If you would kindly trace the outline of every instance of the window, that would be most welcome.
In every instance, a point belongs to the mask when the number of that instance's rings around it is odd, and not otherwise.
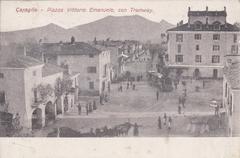
[[[194,37],[195,40],[201,40],[201,34],[195,34]]]
[[[220,22],[217,21],[213,23],[213,29],[216,30],[220,30]]]
[[[94,82],[89,82],[89,89],[94,89]]]
[[[37,103],[38,101],[37,92],[37,88],[36,88],[33,90],[34,94],[34,102]]]
[[[93,67],[87,67],[87,72],[90,73],[96,73],[96,67],[92,66]]]
[[[4,78],[4,74],[2,73],[0,73],[0,78]]]
[[[89,57],[92,58],[94,57],[94,54],[89,54]]]
[[[183,34],[176,34],[176,42],[183,42]]]
[[[195,58],[195,62],[200,63],[201,63],[201,55],[196,55]]]
[[[194,24],[195,26],[195,30],[201,30],[202,28],[202,22],[198,21],[197,20]]]
[[[213,45],[213,51],[219,51],[220,50],[220,46],[218,45]]]
[[[0,91],[0,104],[5,104],[6,102],[5,96],[5,92],[4,91]]]
[[[199,49],[199,45],[196,45],[196,49],[198,52]]]
[[[36,76],[36,71],[33,71],[33,76]]]
[[[219,63],[220,61],[220,56],[218,55],[213,55],[212,58],[212,63]]]
[[[175,56],[175,60],[178,64],[179,63],[183,62],[183,55],[177,55]]]
[[[231,53],[234,54],[238,54],[238,46],[236,45],[232,45],[231,49]]]
[[[220,34],[213,34],[213,40],[220,40]]]
[[[177,49],[178,53],[181,53],[181,46],[182,45],[178,44]]]
[[[234,34],[233,37],[233,42],[236,43],[237,43],[237,34]]]

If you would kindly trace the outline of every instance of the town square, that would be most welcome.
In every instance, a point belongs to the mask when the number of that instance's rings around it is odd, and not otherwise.
[[[109,15],[88,23],[66,29],[52,23],[39,27],[22,30],[1,32],[0,67],[0,137],[6,137],[234,137],[240,135],[240,64],[239,60],[240,32],[240,24],[238,20],[228,22],[228,17],[232,17],[230,9],[224,6],[214,11],[210,5],[203,8],[193,8],[185,5],[182,15],[186,20],[178,19],[176,25],[163,20],[155,22],[139,15],[115,16]],[[132,8],[132,12],[139,13],[141,9]],[[142,9],[150,15],[153,10]]]

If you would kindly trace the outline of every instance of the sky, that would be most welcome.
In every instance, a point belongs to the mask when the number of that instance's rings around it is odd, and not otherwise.
[[[19,30],[43,26],[48,24],[53,23],[65,28],[69,28],[78,25],[88,23],[100,19],[109,15],[116,16],[136,15],[140,15],[152,21],[159,22],[163,19],[173,24],[175,24],[181,20],[187,21],[187,15],[188,7],[190,6],[192,10],[205,10],[207,5],[210,10],[223,10],[224,6],[226,6],[227,12],[227,20],[229,23],[240,22],[240,0],[205,0],[201,1],[195,0],[176,0],[178,1],[171,0],[165,1],[167,0],[134,0],[126,1],[117,0],[107,1],[103,0],[97,1],[92,0],[84,1],[82,0],[78,1],[73,1],[5,1],[0,1],[1,8],[0,11],[0,32]],[[115,9],[115,13],[101,12],[100,13],[94,12],[79,12],[71,13],[65,11],[69,8],[84,8],[88,10],[90,8],[111,8]],[[23,8],[35,8],[39,10],[37,12],[23,13],[18,11]],[[147,12],[130,12],[130,8],[145,9],[149,9],[153,11],[151,13]],[[47,8],[63,8],[65,12],[47,12]],[[118,12],[118,9],[125,9],[125,8],[129,11],[125,12]]]

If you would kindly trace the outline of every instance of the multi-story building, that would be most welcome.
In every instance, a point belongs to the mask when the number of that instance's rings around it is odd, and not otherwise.
[[[94,46],[87,43],[81,42],[77,42],[73,41],[69,43],[48,43],[46,48],[43,43],[44,50],[43,48],[43,53],[45,57],[49,58],[44,60],[52,60],[58,64],[59,66],[67,68],[69,74],[71,75],[76,73],[80,74],[77,81],[79,86],[79,95],[98,95],[107,90],[110,85],[110,51],[106,49],[97,48]],[[48,54],[54,55],[54,58],[51,58]]]
[[[63,114],[68,105],[70,108],[72,103],[75,101],[74,96],[69,93],[65,93],[60,96],[60,101],[57,100],[58,98],[55,93],[58,80],[63,80],[64,77],[62,68],[49,64],[45,64],[38,60],[28,56],[22,55],[24,54],[20,52],[16,52],[22,54],[20,55],[16,54],[0,62],[0,108],[1,112],[10,114],[14,117],[18,115],[20,125],[24,128],[29,129],[37,129],[42,127],[55,120],[58,110]],[[1,55],[14,50],[6,48],[1,50]]]
[[[228,63],[224,69],[223,82],[223,104],[225,109],[226,109],[228,125],[229,136],[240,136],[240,123],[239,125],[240,119],[240,63],[238,62],[234,62],[236,63]]]
[[[223,11],[209,11],[207,6],[205,11],[191,11],[189,6],[188,15],[188,22],[184,24],[180,23],[179,22],[178,26],[168,30],[168,65],[173,68],[185,70],[183,71],[183,75],[186,76],[214,78],[222,78],[222,71],[224,64],[224,56],[229,52],[237,52],[238,48],[237,44],[239,32],[239,28],[227,22],[227,14],[225,6]]]

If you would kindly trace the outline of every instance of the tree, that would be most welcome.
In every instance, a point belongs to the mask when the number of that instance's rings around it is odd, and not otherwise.
[[[59,77],[56,81],[55,90],[55,95],[59,97],[60,96],[66,92],[67,92],[71,91],[72,87],[72,80],[65,78],[61,80]]]
[[[48,96],[52,96],[53,92],[53,89],[50,84],[45,85],[41,84],[40,83],[37,87],[37,92],[39,93],[41,101],[46,101],[46,100]]]

